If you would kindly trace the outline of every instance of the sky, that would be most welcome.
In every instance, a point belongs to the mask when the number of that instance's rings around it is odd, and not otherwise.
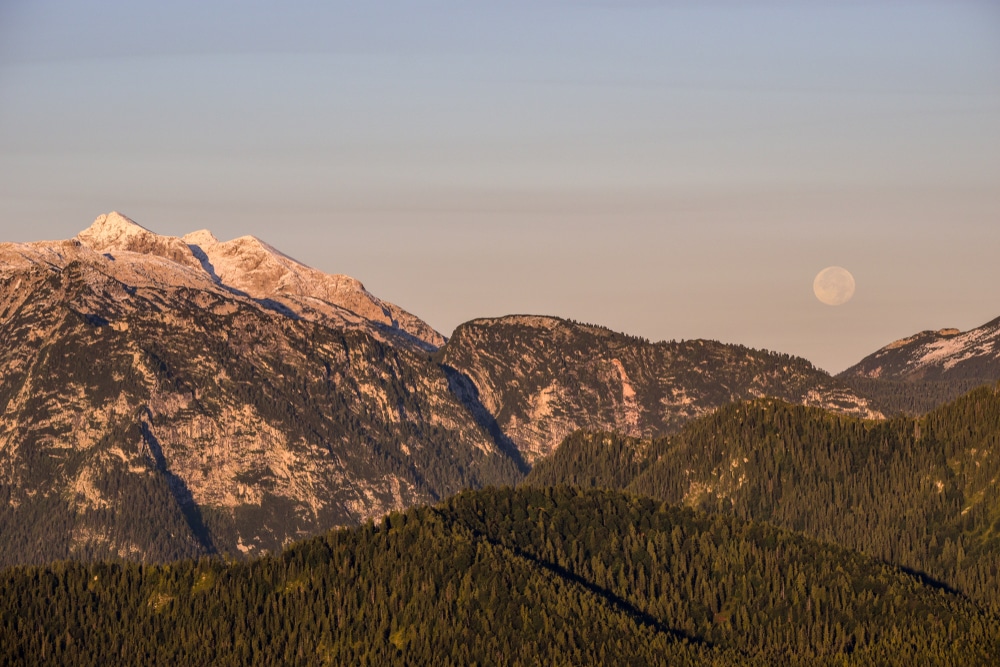
[[[0,0],[0,242],[71,238],[100,214],[116,209],[156,233],[178,235],[208,227],[222,240],[252,233],[312,267],[361,279],[370,291],[418,315],[447,336],[463,320],[516,313],[548,314],[585,321],[656,340],[706,338],[801,355],[836,373],[891,341],[927,329],[975,327],[1000,315],[1000,3],[985,0],[553,1],[193,2],[141,3],[112,0]],[[813,277],[830,264],[846,267],[856,277],[856,296],[841,307],[824,306],[812,293]]]

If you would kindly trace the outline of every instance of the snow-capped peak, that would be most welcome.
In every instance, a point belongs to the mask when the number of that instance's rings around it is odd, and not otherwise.
[[[159,235],[143,227],[120,213],[114,211],[98,217],[90,227],[77,235],[77,239],[84,245],[97,252],[112,255],[127,252],[161,257],[176,263],[192,268],[201,269],[200,261],[196,258],[187,244],[177,237]]]
[[[157,235],[116,211],[98,217],[92,225],[77,236],[79,243],[104,256],[108,261],[149,268],[156,257],[158,282],[192,285],[203,281],[271,305],[282,303],[285,310],[299,316],[387,331],[395,330],[432,349],[444,344],[444,338],[425,323],[397,306],[384,302],[368,292],[360,282],[348,276],[327,274],[297,261],[256,237],[245,236],[221,243],[209,230],[200,230],[181,237]]]
[[[89,228],[79,233],[77,238],[86,245],[98,249],[96,246],[110,246],[129,237],[145,235],[152,235],[153,233],[117,211],[112,212],[98,216]]]

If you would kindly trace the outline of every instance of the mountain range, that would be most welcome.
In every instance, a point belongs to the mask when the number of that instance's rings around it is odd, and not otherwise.
[[[928,331],[888,345],[834,378],[799,357],[706,340],[654,342],[591,325],[548,316],[513,315],[467,321],[446,338],[419,318],[369,293],[358,280],[312,270],[252,236],[221,242],[206,230],[180,237],[160,236],[113,212],[68,241],[0,244],[0,661],[6,664],[405,664],[952,665],[993,665],[1000,646],[1000,319],[971,331]]]
[[[46,562],[66,558],[125,558],[153,562],[218,553],[240,557],[261,554],[332,527],[356,525],[390,511],[441,500],[463,489],[517,483],[578,429],[609,431],[636,438],[664,437],[730,403],[766,397],[871,421],[906,408],[891,396],[927,394],[914,377],[977,383],[996,373],[994,352],[970,356],[963,349],[986,350],[998,327],[971,336],[943,334],[949,353],[928,359],[923,337],[877,353],[835,379],[802,358],[711,341],[653,342],[590,325],[544,316],[509,316],[462,323],[448,340],[419,318],[369,293],[359,281],[306,267],[253,236],[220,243],[208,230],[177,237],[157,235],[118,213],[109,213],[69,241],[0,244],[0,468],[0,563]],[[903,356],[922,359],[924,373],[905,375]]]

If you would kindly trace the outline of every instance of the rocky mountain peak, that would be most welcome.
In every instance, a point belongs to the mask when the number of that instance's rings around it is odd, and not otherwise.
[[[90,226],[78,234],[77,238],[90,247],[97,249],[116,246],[129,239],[146,236],[156,236],[154,233],[138,224],[126,216],[116,211],[98,216]]]
[[[213,245],[219,242],[212,232],[206,229],[202,229],[185,235],[181,239],[187,244],[201,247]]]
[[[244,236],[224,242],[218,241],[210,232],[202,231],[186,236],[185,240],[198,250],[202,266],[220,283],[254,298],[279,302],[301,316],[328,318],[348,323],[366,322],[386,330],[400,332],[424,349],[435,349],[445,342],[445,338],[418,318],[391,303],[386,302],[368,292],[360,281],[350,276],[338,274],[328,274],[303,264],[255,236]]]
[[[379,338],[431,351],[444,344],[444,337],[420,319],[404,310],[369,293],[361,282],[350,276],[324,273],[299,262],[258,238],[246,235],[223,243],[205,228],[181,237],[156,234],[117,211],[100,216],[74,239],[77,249],[64,247],[58,242],[27,244],[0,253],[0,266],[13,267],[32,264],[63,266],[82,251],[87,260],[100,266],[98,273],[109,274],[130,285],[153,283],[159,286],[219,289],[233,296],[251,298],[266,308],[297,318],[323,322],[336,328],[365,329]]]
[[[97,252],[113,256],[118,253],[126,252],[159,257],[189,268],[201,269],[201,264],[184,241],[176,237],[158,235],[118,212],[113,211],[98,217],[90,227],[78,234],[77,239],[85,246]]]
[[[195,244],[204,252],[213,270],[222,282],[257,298],[275,298],[281,295],[308,297],[337,302],[338,296],[351,292],[365,293],[365,298],[372,301],[376,298],[366,292],[361,282],[349,276],[324,273],[303,264],[255,236],[244,236],[221,243],[208,232],[197,232],[186,237],[201,242]]]

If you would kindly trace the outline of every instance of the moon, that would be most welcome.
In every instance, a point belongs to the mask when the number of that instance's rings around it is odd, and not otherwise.
[[[814,279],[813,288],[815,295],[820,302],[832,306],[838,306],[848,302],[854,296],[856,284],[853,275],[847,270],[838,266],[830,266],[819,272]]]

